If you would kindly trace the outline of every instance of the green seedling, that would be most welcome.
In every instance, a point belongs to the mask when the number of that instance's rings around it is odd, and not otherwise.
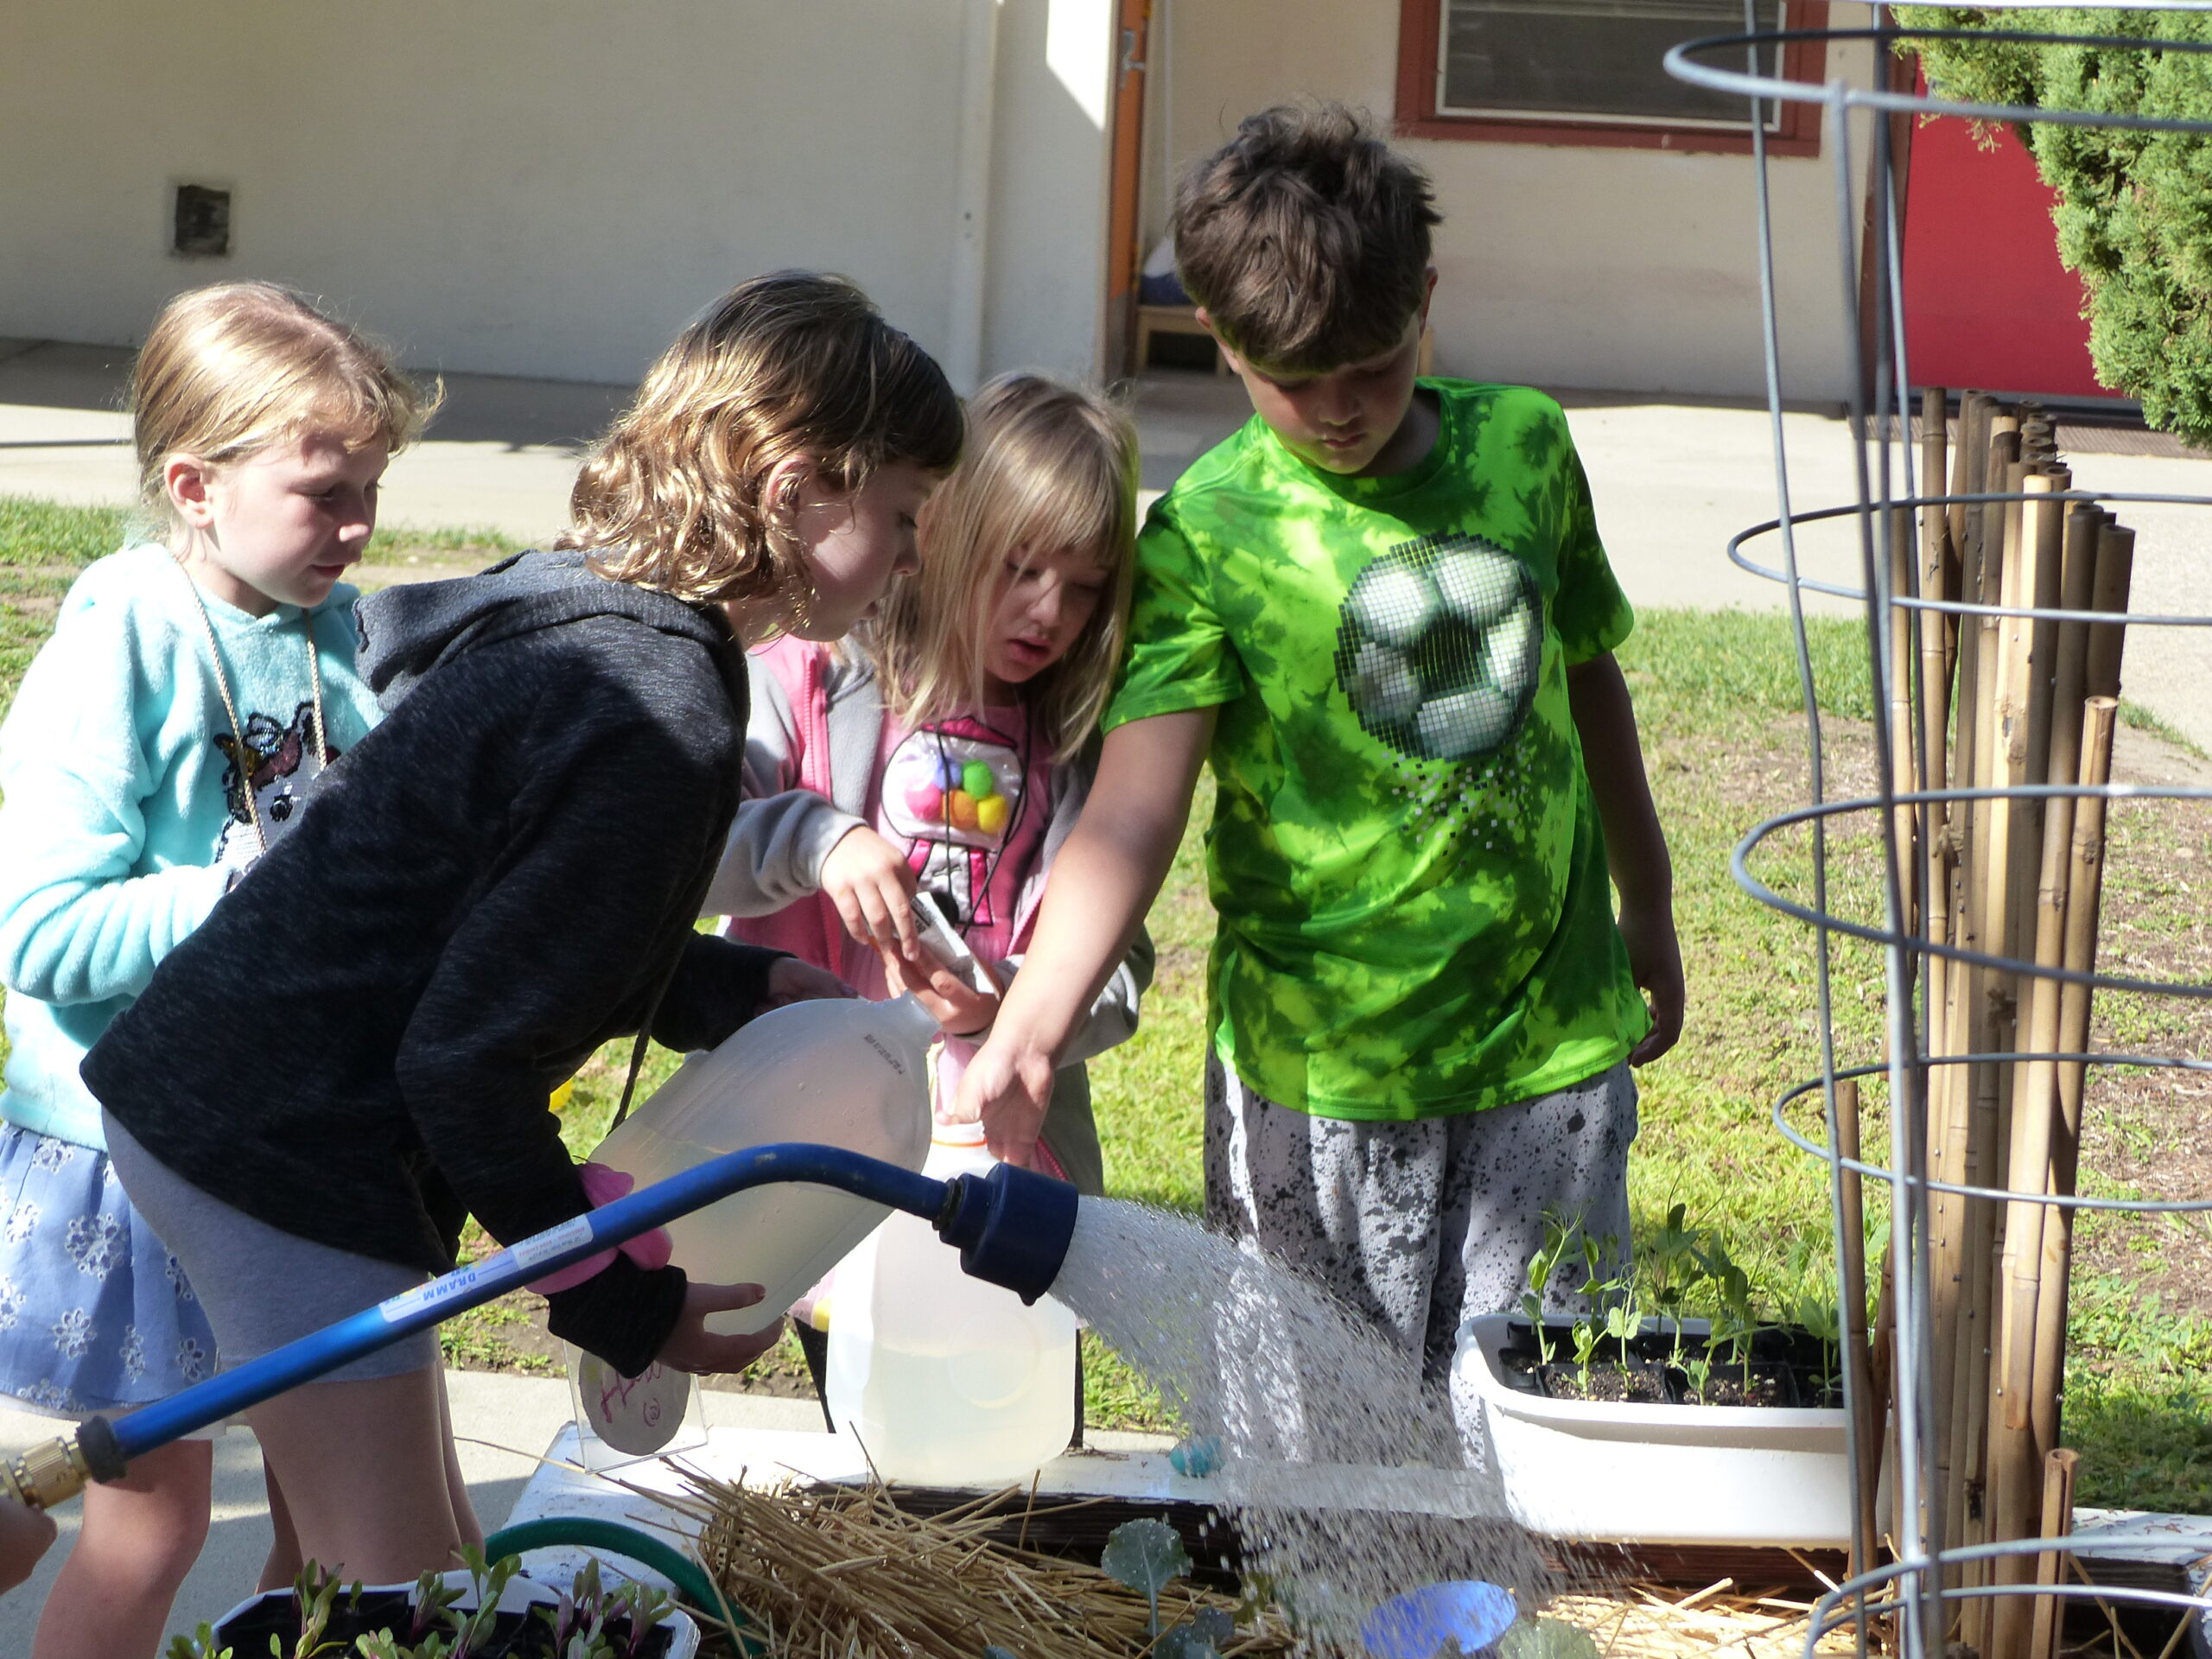
[[[1524,1616],[1505,1631],[1495,1649],[1501,1659],[1599,1659],[1598,1649],[1591,1635],[1564,1621],[1548,1618]]]
[[[1700,1403],[1705,1400],[1713,1362],[1710,1346],[1687,1361],[1681,1361],[1677,1349],[1677,1362],[1689,1382],[1692,1391]]]
[[[1588,1395],[1591,1363],[1603,1332],[1586,1317],[1576,1322],[1571,1332],[1579,1387],[1585,1396]]]
[[[190,1636],[181,1632],[173,1637],[164,1656],[164,1659],[232,1659],[232,1649],[227,1645],[219,1647],[212,1624],[202,1622]]]
[[[1702,1232],[1688,1225],[1686,1205],[1678,1202],[1670,1206],[1664,1224],[1643,1242],[1637,1276],[1643,1281],[1653,1308],[1673,1326],[1673,1363],[1681,1365],[1683,1336],[1681,1323],[1689,1294],[1706,1277],[1700,1249]]]
[[[1186,1621],[1160,1634],[1152,1649],[1153,1659],[1217,1659],[1221,1651],[1234,1637],[1236,1630],[1234,1616],[1221,1609],[1199,1609]]]
[[[356,1639],[354,1652],[364,1659],[449,1659],[455,1650],[449,1646],[442,1634],[431,1633],[416,1645],[401,1645],[390,1630],[363,1636]]]
[[[1550,1363],[1556,1351],[1546,1326],[1547,1293],[1560,1268],[1570,1255],[1580,1230],[1579,1223],[1565,1219],[1556,1210],[1547,1209],[1542,1217],[1544,1237],[1542,1246],[1531,1256],[1527,1271],[1528,1289],[1519,1305],[1533,1327],[1541,1363]]]
[[[413,1609],[408,1641],[419,1646],[435,1633],[457,1630],[461,1616],[450,1611],[464,1592],[459,1586],[447,1586],[441,1574],[434,1571],[426,1571],[418,1578],[413,1594]]]
[[[1824,1392],[1835,1389],[1838,1355],[1842,1334],[1840,1311],[1835,1300],[1808,1294],[1798,1297],[1791,1311],[1794,1321],[1821,1342],[1822,1357],[1821,1381]]]
[[[1109,1576],[1146,1596],[1149,1611],[1148,1639],[1156,1643],[1160,1637],[1160,1593],[1169,1583],[1190,1572],[1191,1560],[1179,1533],[1164,1522],[1149,1517],[1123,1522],[1113,1530],[1101,1555],[1100,1567]]]
[[[665,1591],[633,1580],[617,1588],[607,1599],[610,1623],[627,1618],[630,1634],[617,1659],[634,1659],[644,1651],[653,1630],[671,1616],[676,1606],[675,1598]]]

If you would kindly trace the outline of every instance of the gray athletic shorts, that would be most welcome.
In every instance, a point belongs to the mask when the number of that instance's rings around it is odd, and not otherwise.
[[[1414,1121],[1344,1121],[1309,1115],[1264,1099],[1211,1056],[1206,1072],[1205,1155],[1208,1218],[1215,1227],[1304,1272],[1383,1330],[1435,1380],[1451,1365],[1455,1333],[1465,1319],[1517,1307],[1529,1259],[1542,1243],[1546,1211],[1580,1218],[1592,1238],[1611,1241],[1611,1256],[1624,1257],[1630,1240],[1626,1165],[1637,1126],[1636,1087],[1626,1062],[1553,1094],[1476,1112]],[[1555,1312],[1582,1311],[1556,1281],[1548,1299]]]
[[[101,1114],[111,1163],[133,1205],[181,1262],[216,1335],[224,1370],[231,1369],[427,1281],[423,1271],[332,1248],[276,1229],[224,1203],[174,1173],[143,1147],[110,1113]],[[440,1363],[441,1349],[434,1328],[415,1333],[328,1373],[320,1381],[368,1380],[404,1374]]]

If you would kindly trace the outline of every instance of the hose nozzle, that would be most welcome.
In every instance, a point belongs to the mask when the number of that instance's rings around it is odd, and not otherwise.
[[[1078,1205],[1077,1192],[1071,1184],[1019,1166],[1000,1163],[983,1177],[963,1173],[948,1183],[948,1201],[934,1223],[943,1241],[960,1249],[962,1268],[970,1275],[1015,1292],[1028,1305],[1049,1291],[1058,1276],[1071,1241]]]

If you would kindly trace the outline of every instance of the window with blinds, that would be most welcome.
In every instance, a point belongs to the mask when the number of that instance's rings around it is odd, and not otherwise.
[[[1447,0],[1440,8],[1436,112],[1442,115],[1545,114],[1590,118],[1747,125],[1748,101],[1676,80],[1661,67],[1666,51],[1687,39],[1742,32],[1741,0]],[[1783,0],[1761,0],[1757,9],[1761,29],[1783,28]],[[1778,48],[1769,47],[1761,70],[1771,75],[1778,66]],[[1740,54],[1725,67],[1744,67]]]
[[[1414,136],[1522,138],[1536,142],[1669,144],[1680,134],[1685,148],[1741,149],[1750,144],[1750,102],[1676,80],[1662,67],[1666,51],[1686,40],[1744,32],[1743,0],[1402,0],[1399,125]],[[1827,22],[1825,0],[1756,0],[1755,15],[1760,30],[1820,29]],[[1770,43],[1760,51],[1759,73],[1818,81],[1821,74],[1817,44]],[[1763,105],[1770,138],[1817,142],[1818,107]],[[1747,54],[1730,53],[1724,67],[1746,68]],[[1803,153],[1802,144],[1791,143],[1780,153]]]

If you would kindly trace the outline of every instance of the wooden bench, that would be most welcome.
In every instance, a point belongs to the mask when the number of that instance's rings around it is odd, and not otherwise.
[[[1140,373],[1151,365],[1151,344],[1155,334],[1199,337],[1206,340],[1217,373],[1229,373],[1229,366],[1207,328],[1198,320],[1196,306],[1138,305],[1135,362]]]

